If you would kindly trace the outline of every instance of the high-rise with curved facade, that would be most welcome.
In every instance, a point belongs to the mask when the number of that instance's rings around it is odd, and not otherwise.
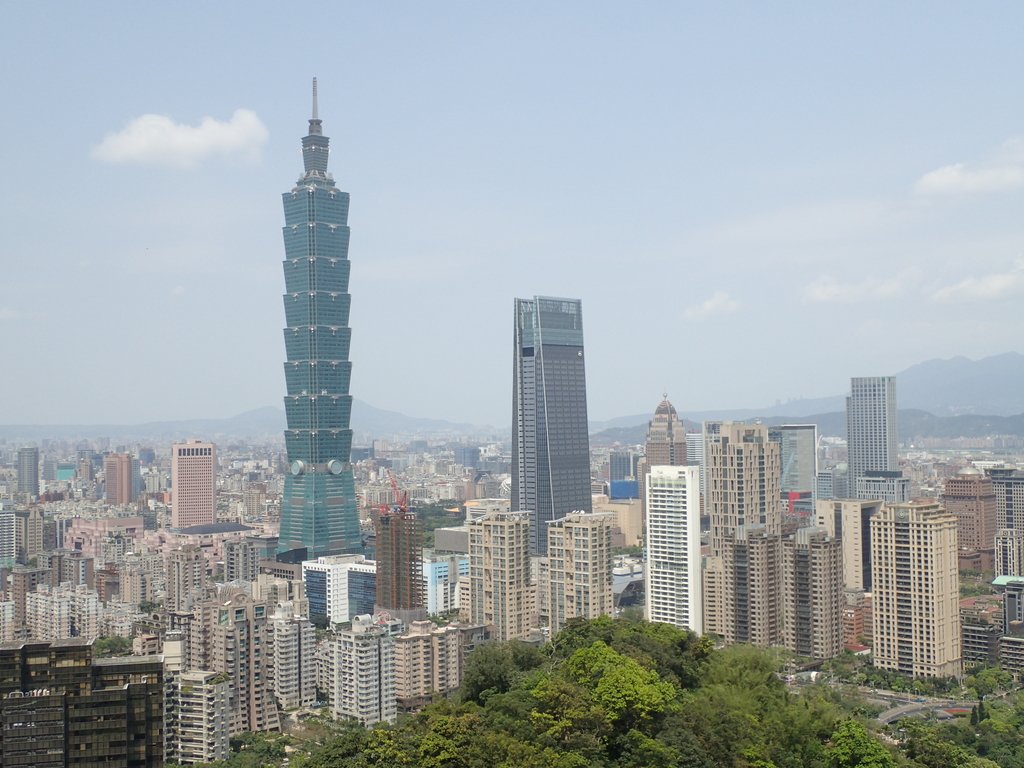
[[[285,336],[286,418],[285,440],[289,466],[281,505],[280,552],[306,549],[307,558],[354,551],[361,548],[353,474],[351,466],[350,328],[348,193],[338,190],[328,170],[329,139],[323,134],[317,111],[316,80],[313,84],[313,110],[308,133],[302,140],[303,174],[293,189],[283,195],[284,214]]]

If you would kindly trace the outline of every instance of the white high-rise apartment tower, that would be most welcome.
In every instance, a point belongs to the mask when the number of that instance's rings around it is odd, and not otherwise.
[[[672,624],[699,633],[703,632],[700,536],[700,466],[652,466],[646,477],[646,596],[645,613],[648,621]]]

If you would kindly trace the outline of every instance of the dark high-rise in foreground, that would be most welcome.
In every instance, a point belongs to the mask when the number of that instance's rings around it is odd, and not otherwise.
[[[532,555],[545,554],[547,549],[547,524],[574,511],[592,511],[591,484],[581,301],[574,299],[536,297],[515,300],[515,344],[514,348],[512,509],[530,512],[530,551]]]
[[[323,133],[317,111],[316,84],[313,80],[313,114],[309,122],[309,134],[302,139],[304,172],[291,192],[284,194],[285,294],[286,398],[286,447],[289,465],[281,507],[280,550],[284,552],[306,548],[308,558],[360,549],[360,541],[353,475],[350,463],[351,430],[349,294],[348,225],[349,194],[338,190],[327,169],[329,140]]]
[[[162,658],[158,656],[95,659],[91,642],[78,638],[47,642],[34,641],[0,644],[0,766],[33,766],[37,768],[150,768],[164,765],[164,687]]]

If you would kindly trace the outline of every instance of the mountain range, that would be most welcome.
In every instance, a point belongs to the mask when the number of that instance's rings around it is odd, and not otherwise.
[[[924,411],[938,417],[967,415],[1010,416],[1024,413],[1024,354],[1012,352],[974,360],[961,356],[948,359],[935,359],[916,364],[897,374],[897,399],[900,408]],[[741,420],[783,418],[802,418],[845,411],[845,395],[835,395],[829,397],[793,400],[760,409],[723,409],[696,412],[687,410],[684,402],[674,402],[681,415],[698,423],[710,419]],[[627,427],[651,419],[655,403],[649,413],[624,416],[600,422],[591,422],[591,433],[618,427]]]
[[[153,422],[132,425],[114,424],[70,425],[0,425],[0,439],[30,441],[46,439],[83,439],[101,436],[110,437],[113,442],[143,440],[165,443],[197,437],[220,443],[241,440],[281,439],[286,425],[284,409],[268,405],[224,419],[199,419]],[[351,420],[357,443],[364,443],[375,437],[403,436],[446,437],[456,438],[470,435],[480,437],[507,437],[508,430],[453,422],[437,419],[413,417],[394,411],[377,408],[359,399],[354,399]]]
[[[902,440],[911,440],[920,436],[969,437],[993,434],[1024,435],[1024,355],[1012,352],[975,360],[961,357],[925,361],[896,374]],[[107,436],[114,440],[168,442],[197,436],[222,442],[238,439],[279,439],[285,427],[284,411],[278,407],[264,407],[228,418],[156,422],[133,425],[0,425],[0,439],[31,441],[52,438],[74,439]],[[437,419],[415,417],[373,406],[355,398],[351,421],[358,443],[380,436],[471,438],[506,440],[511,428],[473,425]],[[708,419],[761,420],[771,424],[791,422],[816,423],[822,435],[845,436],[845,395],[796,400],[759,409],[727,409],[697,412],[687,411],[684,403],[675,403],[682,417],[696,424]],[[618,442],[627,444],[641,442],[654,408],[649,412],[589,424],[596,443]]]

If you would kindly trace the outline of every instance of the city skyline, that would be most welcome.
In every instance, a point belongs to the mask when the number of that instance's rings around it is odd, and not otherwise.
[[[275,192],[291,173],[294,115],[306,111],[308,78],[317,74],[329,102],[344,106],[335,135],[345,148],[337,177],[356,198],[360,224],[352,276],[367,290],[353,304],[355,376],[351,393],[379,407],[471,423],[505,424],[509,395],[503,307],[514,295],[578,295],[588,306],[591,414],[596,418],[647,412],[662,390],[671,392],[681,413],[842,393],[849,376],[890,374],[922,360],[961,354],[974,358],[1022,348],[1015,334],[1024,275],[1021,261],[1024,109],[1004,75],[1024,63],[1013,33],[1024,16],[1018,7],[980,19],[967,8],[928,8],[928,35],[920,35],[921,8],[871,4],[839,9],[627,7],[573,3],[527,15],[496,8],[325,8],[323,22],[337,30],[337,45],[279,62],[253,56],[251,50],[286,50],[307,22],[284,9],[205,8],[202,25],[191,9],[107,6],[101,11],[66,3],[56,13],[35,6],[4,9],[0,37],[13,60],[33,61],[34,77],[12,80],[4,133],[0,200],[13,222],[0,236],[9,264],[0,301],[0,325],[20,375],[4,379],[0,423],[128,423],[233,414],[279,402],[278,316],[266,311],[279,294]],[[781,337],[815,351],[816,366],[784,364],[772,345],[744,350],[763,377],[720,377],[746,327],[770,320]],[[661,354],[661,334],[637,334],[638,324],[682,335],[700,346],[701,367]],[[58,102],[74,129],[46,135],[46,151],[37,151],[39,122]],[[471,349],[472,383],[449,374]],[[653,276],[671,286],[669,301],[651,301]],[[647,360],[641,375],[619,376],[623,364]],[[180,378],[205,382],[186,391],[163,382]],[[393,376],[396,357],[417,375]],[[110,389],[142,376],[145,386]],[[75,194],[53,194],[55,179]],[[174,377],[159,376],[173,359]]]

